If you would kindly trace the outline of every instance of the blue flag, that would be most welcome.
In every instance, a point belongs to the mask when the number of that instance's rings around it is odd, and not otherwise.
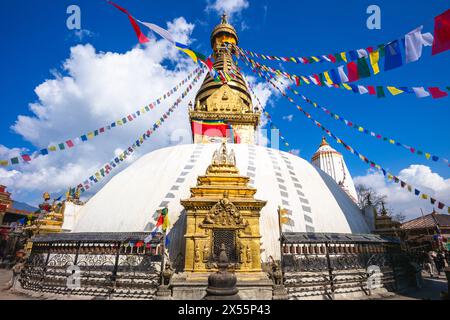
[[[391,42],[385,46],[385,57],[384,70],[386,71],[402,66],[403,62],[402,61],[402,56],[399,43],[398,40],[396,40]]]

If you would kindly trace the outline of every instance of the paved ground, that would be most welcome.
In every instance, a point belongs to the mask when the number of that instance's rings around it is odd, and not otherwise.
[[[441,293],[447,291],[447,282],[445,276],[442,275],[437,278],[431,278],[425,274],[423,288],[419,290],[410,290],[397,295],[392,293],[373,296],[368,298],[370,300],[441,300]],[[4,269],[0,269],[0,300],[26,300],[49,299],[38,295],[33,297],[18,293],[14,293],[8,290],[7,289],[7,285],[12,276],[12,272]]]

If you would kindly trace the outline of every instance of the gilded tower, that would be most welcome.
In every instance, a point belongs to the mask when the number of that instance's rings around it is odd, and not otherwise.
[[[260,121],[260,112],[253,107],[251,96],[240,72],[235,65],[232,58],[235,53],[231,50],[226,48],[226,43],[238,44],[238,36],[234,27],[228,23],[226,15],[224,13],[221,23],[215,27],[211,35],[211,45],[213,50],[214,64],[214,69],[218,72],[223,74],[222,81],[217,81],[210,73],[205,79],[196,97],[194,109],[189,112],[191,123],[205,123],[217,121],[227,124],[234,132],[239,137],[238,142],[246,144],[255,144],[255,133]],[[218,138],[200,132],[200,134],[193,134],[194,143],[203,143],[218,142]]]

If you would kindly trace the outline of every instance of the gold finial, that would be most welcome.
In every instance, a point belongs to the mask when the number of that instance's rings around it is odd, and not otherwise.
[[[327,146],[329,146],[329,144],[326,139],[325,136],[323,136],[322,141],[320,147]]]
[[[221,18],[221,24],[228,24],[227,16],[226,12],[224,12]]]
[[[45,201],[49,201],[50,199],[51,198],[49,193],[47,192],[46,191],[43,195],[44,202]]]

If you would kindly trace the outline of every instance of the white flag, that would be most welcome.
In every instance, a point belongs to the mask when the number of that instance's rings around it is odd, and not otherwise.
[[[418,98],[422,98],[430,96],[430,93],[425,90],[424,87],[414,87],[412,88]]]
[[[360,94],[367,94],[369,92],[367,88],[361,85],[358,85],[358,89]]]
[[[405,35],[405,47],[406,63],[413,62],[419,60],[422,55],[423,46],[431,46],[433,42],[433,35],[429,33],[423,34],[422,33],[423,26],[421,26]]]
[[[344,83],[348,82],[349,80],[347,76],[344,71],[344,66],[340,66],[339,68],[338,66],[338,72],[341,79],[341,82]]]
[[[143,21],[138,20],[139,22],[147,27],[151,30],[158,34],[162,37],[170,42],[174,43],[176,42],[171,34],[166,30],[154,24],[146,22],[141,22]]]
[[[365,57],[363,58],[365,58],[369,56],[366,50],[364,49],[359,49],[358,51],[357,49],[358,57],[359,58]]]

